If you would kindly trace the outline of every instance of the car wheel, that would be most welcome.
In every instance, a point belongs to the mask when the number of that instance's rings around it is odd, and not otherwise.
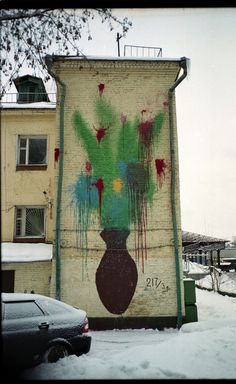
[[[68,356],[69,356],[69,351],[68,347],[63,344],[53,344],[55,345],[51,345],[46,351],[43,356],[42,361],[46,363],[52,363],[56,362],[61,358]]]

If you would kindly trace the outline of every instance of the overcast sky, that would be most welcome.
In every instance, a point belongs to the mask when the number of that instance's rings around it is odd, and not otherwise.
[[[188,57],[190,61],[190,69],[188,77],[176,88],[178,140],[179,144],[180,179],[182,226],[184,230],[230,239],[236,235],[236,99],[235,95],[236,85],[236,52],[235,48],[236,34],[236,8],[137,8],[115,9],[115,13],[129,18],[134,23],[126,37],[120,40],[121,56],[125,44],[149,46],[157,46],[163,48],[163,57],[172,58]],[[116,31],[110,32],[99,23],[95,23],[90,25],[93,37],[92,41],[82,40],[83,53],[90,55],[106,55],[117,56]]]

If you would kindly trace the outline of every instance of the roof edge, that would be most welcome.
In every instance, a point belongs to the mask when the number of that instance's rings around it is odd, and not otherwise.
[[[155,61],[170,62],[168,61],[176,62],[180,62],[184,60],[189,60],[188,58],[184,57],[177,58],[151,57],[146,57],[124,56],[95,56],[91,55],[85,56],[86,55],[81,56],[77,56],[73,55],[69,56],[63,55],[48,55],[43,59],[47,60],[48,59],[52,59],[53,61],[68,60],[89,61]]]

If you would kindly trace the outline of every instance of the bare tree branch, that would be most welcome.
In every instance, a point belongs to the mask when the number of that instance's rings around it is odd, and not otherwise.
[[[2,14],[0,14],[0,22],[5,21],[19,19],[23,19],[28,18],[37,17],[43,14],[44,13],[49,12],[53,9],[51,8],[47,8],[49,9],[45,9],[34,11],[30,14],[29,12],[28,14],[26,13],[30,10],[25,10],[24,12],[20,11],[17,13],[13,14],[12,12],[9,14],[5,13],[4,9],[3,11],[2,9]]]
[[[90,23],[95,17],[99,18],[102,24],[106,24],[110,32],[116,27],[121,29],[122,36],[125,36],[132,24],[127,18],[120,19],[113,14],[112,9],[106,8],[70,8],[66,9],[48,8],[42,9],[0,9],[0,27],[1,31],[0,38],[1,51],[0,62],[0,69],[2,73],[2,77],[6,79],[5,84],[1,84],[1,97],[5,94],[6,90],[12,83],[14,77],[18,75],[23,65],[31,69],[36,73],[40,72],[42,78],[46,81],[50,79],[44,59],[45,56],[50,54],[65,55],[78,55],[81,53],[80,46],[80,41],[82,34],[87,36],[88,39],[92,39],[90,28]],[[0,0],[1,3],[6,5],[6,2]]]

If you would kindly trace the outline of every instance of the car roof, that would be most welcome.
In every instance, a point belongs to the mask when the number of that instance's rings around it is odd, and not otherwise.
[[[86,317],[87,315],[86,311],[82,309],[66,303],[48,296],[38,294],[24,293],[10,293],[2,292],[1,294],[1,298],[2,304],[12,302],[12,303],[17,302],[24,302],[35,300],[43,300],[51,302],[58,302],[63,307],[69,309],[70,312],[76,314],[80,313],[80,316],[82,316],[82,318]]]
[[[22,301],[26,301],[39,299],[56,300],[50,297],[38,294],[24,293],[6,293],[2,292],[1,294],[2,298],[2,301]]]

